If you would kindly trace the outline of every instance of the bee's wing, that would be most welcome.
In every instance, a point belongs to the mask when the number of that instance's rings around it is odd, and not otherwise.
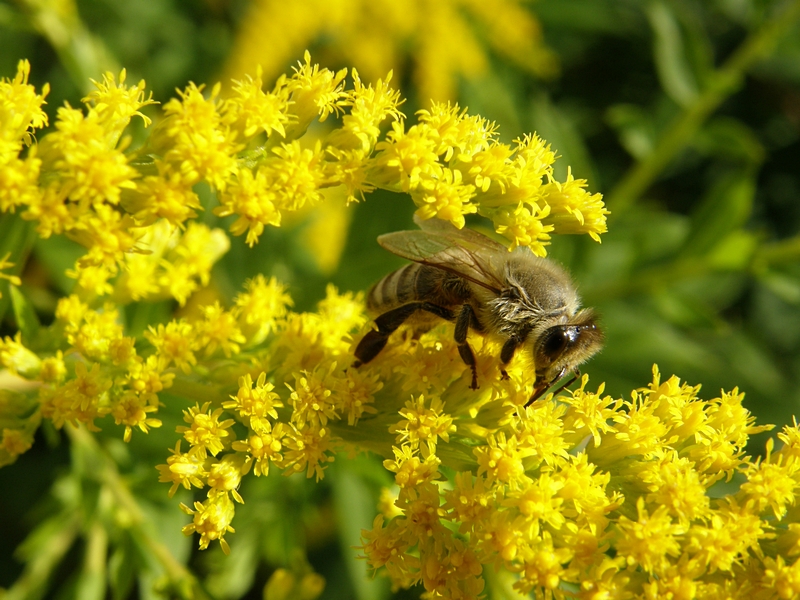
[[[477,232],[466,228],[460,230],[449,224],[438,219],[417,223],[425,229],[395,232],[379,236],[377,241],[382,247],[399,256],[419,263],[449,271],[465,279],[482,286],[499,295],[504,286],[503,280],[503,263],[502,258],[508,251],[504,246]]]

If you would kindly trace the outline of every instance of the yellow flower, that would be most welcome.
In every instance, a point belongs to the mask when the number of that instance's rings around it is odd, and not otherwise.
[[[708,524],[696,523],[687,532],[686,552],[703,565],[712,573],[719,570],[730,571],[737,564],[741,564],[748,556],[749,550],[758,548],[759,541],[772,536],[766,530],[768,526],[754,514],[745,509],[734,504],[730,504],[715,511]]]
[[[161,218],[166,219],[172,226],[180,226],[188,220],[197,217],[198,213],[202,208],[198,197],[192,188],[192,184],[187,182],[180,172],[174,171],[167,164],[160,160],[156,160],[155,165],[158,172],[157,176],[149,175],[137,181],[136,189],[124,194],[122,200],[124,206],[143,224],[149,224]]]
[[[434,217],[451,222],[459,229],[463,228],[465,224],[464,215],[477,212],[477,206],[469,202],[474,195],[475,187],[469,184],[462,184],[461,172],[457,170],[444,169],[436,179],[425,179],[421,181],[419,187],[411,193],[412,199],[419,208],[416,213],[421,219],[426,220]]]
[[[667,506],[659,506],[652,514],[648,514],[643,497],[637,501],[638,520],[634,521],[622,515],[617,524],[619,536],[616,546],[619,555],[625,558],[629,566],[638,565],[648,573],[661,572],[668,564],[668,557],[676,557],[680,555],[680,549],[679,536],[684,532],[681,527],[673,523]]]
[[[408,444],[412,449],[419,449],[424,458],[435,453],[437,441],[440,437],[445,441],[449,441],[449,434],[455,432],[456,428],[451,417],[444,414],[441,399],[435,398],[429,400],[429,407],[425,407],[425,397],[421,395],[415,400],[407,401],[400,413],[404,418],[390,428],[390,432],[397,434],[396,441],[398,445]]]
[[[285,126],[297,118],[289,113],[289,96],[285,78],[279,79],[273,91],[266,94],[263,90],[262,68],[258,66],[255,78],[245,74],[245,80],[234,82],[233,89],[234,96],[227,100],[225,120],[235,129],[241,132],[244,137],[249,138],[263,132],[269,137],[274,132],[285,138],[286,134]]]
[[[291,298],[286,292],[286,286],[280,283],[273,277],[268,280],[260,274],[254,278],[246,281],[244,285],[245,291],[236,296],[234,302],[239,311],[239,319],[241,328],[250,345],[261,343],[277,326],[287,316],[287,310],[293,303]]]
[[[21,375],[23,377],[32,379],[37,377],[42,367],[42,362],[39,356],[24,346],[22,342],[22,336],[21,332],[17,332],[14,338],[6,337],[0,340],[0,363],[12,373]]]
[[[220,460],[214,460],[210,464],[206,478],[210,490],[208,495],[213,496],[220,492],[226,493],[229,492],[237,502],[242,503],[244,502],[237,490],[241,482],[241,478],[245,469],[244,464],[245,460],[243,456],[236,454],[227,454]]]
[[[542,189],[542,195],[550,210],[545,222],[552,224],[556,233],[587,233],[596,241],[600,241],[599,234],[607,232],[606,215],[611,213],[604,208],[601,194],[590,194],[584,189],[587,184],[586,180],[575,180],[569,168],[567,178],[563,183],[551,179]]]
[[[580,387],[572,391],[571,395],[562,399],[568,406],[564,419],[565,438],[576,444],[582,441],[587,432],[590,433],[595,446],[602,444],[603,435],[613,430],[610,421],[622,404],[622,400],[615,400],[610,396],[602,396],[605,387],[602,383],[595,392],[586,391],[585,388],[589,377],[585,375],[581,378]]]
[[[252,432],[246,441],[237,441],[232,444],[232,450],[246,454],[245,470],[254,465],[253,471],[256,476],[269,475],[270,463],[279,467],[283,467],[283,439],[286,434],[286,428],[283,423],[278,423],[273,427],[269,421],[259,421],[256,427],[252,427]]]
[[[765,565],[764,576],[760,587],[767,592],[777,593],[779,598],[787,600],[800,596],[800,558],[789,564],[781,555],[775,558],[767,557],[764,561]]]
[[[569,446],[563,435],[564,426],[562,419],[566,408],[553,402],[545,402],[532,405],[525,409],[525,418],[517,419],[513,424],[520,448],[525,448],[525,455],[528,459],[529,465],[534,457],[537,462],[542,461],[548,465],[560,464],[567,459]]]
[[[37,205],[41,203],[42,192],[38,185],[41,164],[41,160],[35,156],[35,152],[33,148],[25,159],[20,159],[16,157],[11,157],[4,162],[0,157],[0,212],[14,212],[17,206]]]
[[[363,294],[341,293],[331,286],[315,312],[294,312],[285,286],[261,275],[248,282],[227,311],[211,290],[189,297],[209,285],[212,265],[229,247],[228,235],[195,222],[200,206],[192,186],[204,181],[250,244],[283,212],[335,198],[343,212],[347,200],[376,188],[407,192],[423,215],[462,224],[466,211],[487,217],[512,246],[526,245],[543,255],[551,230],[598,234],[606,225],[601,199],[570,175],[561,183],[553,178],[554,151],[536,135],[510,145],[499,144],[496,125],[448,103],[418,113],[418,124],[406,126],[398,109],[403,100],[386,79],[371,86],[317,66],[306,60],[265,94],[260,76],[242,81],[227,100],[191,85],[164,109],[167,114],[141,152],[127,153],[123,135],[129,121],[148,102],[142,88],[108,75],[85,100],[85,112],[63,108],[56,132],[42,138],[40,154],[18,155],[34,128],[43,124],[39,99],[20,73],[16,84],[0,83],[0,127],[4,176],[10,184],[0,206],[39,220],[40,236],[63,232],[87,248],[70,273],[79,282],[74,294],[58,301],[55,322],[22,343],[22,334],[0,341],[0,362],[30,382],[0,394],[0,464],[7,464],[28,448],[42,418],[97,429],[95,421],[110,414],[125,440],[160,425],[159,410],[165,388],[179,397],[205,396],[186,410],[177,442],[158,471],[172,495],[180,488],[202,488],[206,500],[186,509],[194,519],[183,531],[199,534],[202,549],[217,538],[224,549],[244,476],[301,473],[320,479],[340,451],[376,451],[395,482],[361,548],[372,569],[385,567],[396,587],[422,584],[428,597],[479,597],[490,568],[515,579],[515,590],[544,597],[623,598],[762,596],[795,594],[800,537],[796,503],[800,442],[797,423],[784,429],[759,461],[744,454],[749,437],[770,427],[756,426],[737,388],[708,401],[699,397],[700,388],[658,373],[627,401],[581,385],[522,407],[530,396],[530,366],[516,360],[503,380],[498,374],[498,341],[473,339],[482,390],[469,390],[470,371],[460,358],[449,324],[416,336],[402,330],[375,361],[353,368],[353,348],[368,327]],[[127,327],[127,302],[172,299],[191,308],[143,333]],[[340,115],[323,136],[305,135],[312,122]],[[8,125],[7,103],[22,101],[21,121]],[[738,478],[736,493],[710,487],[725,476]],[[381,138],[380,126],[393,120],[391,132]]]
[[[346,195],[346,205],[365,200],[365,194],[373,192],[376,186],[368,181],[367,165],[368,167],[367,154],[362,150],[343,150],[334,146],[328,146],[325,150],[333,160],[326,160],[325,167],[328,181],[337,182],[343,187]]]
[[[5,78],[0,79],[0,165],[5,164],[18,154],[23,144],[31,145],[33,130],[41,128],[48,124],[48,117],[41,107],[45,103],[44,99],[49,92],[49,84],[45,84],[41,94],[36,94],[35,88],[28,83],[30,71],[30,63],[26,60],[19,60],[17,67],[17,72],[13,80]]]
[[[493,488],[486,484],[486,480],[480,477],[476,478],[470,473],[456,473],[453,489],[445,492],[444,496],[446,501],[443,508],[451,521],[458,524],[460,534],[482,529],[482,523],[487,522],[495,508],[495,492]]]
[[[116,145],[122,133],[130,122],[133,116],[140,116],[146,128],[150,123],[150,119],[138,110],[148,105],[157,104],[152,99],[152,93],[145,98],[145,80],[140,80],[138,84],[129,87],[125,85],[126,76],[126,70],[122,69],[119,75],[119,84],[112,73],[106,72],[103,76],[103,82],[91,80],[96,89],[83,98],[82,102],[91,108],[91,113],[96,114],[99,121],[103,123],[111,146]]]
[[[181,485],[189,491],[192,486],[203,489],[207,475],[205,465],[206,457],[192,452],[182,453],[180,439],[176,444],[174,449],[169,449],[173,456],[167,457],[167,464],[157,466],[160,482],[172,483],[168,496],[172,497]]]
[[[242,168],[238,172],[236,177],[219,197],[221,205],[214,210],[215,214],[222,217],[236,215],[237,219],[230,227],[231,234],[240,235],[247,233],[246,242],[251,247],[257,242],[264,229],[265,225],[279,226],[281,222],[281,212],[277,206],[278,198],[269,179],[270,173],[264,168],[259,168],[255,175],[249,168]]]
[[[743,471],[748,480],[741,487],[741,491],[744,496],[745,506],[750,507],[757,513],[762,513],[769,505],[776,519],[780,520],[786,515],[787,505],[791,506],[795,505],[795,491],[800,484],[797,480],[800,469],[797,458],[781,456],[774,457],[772,452],[775,440],[771,439],[767,442],[766,457],[748,465]]]
[[[277,421],[278,414],[276,409],[284,406],[274,388],[273,384],[266,381],[266,373],[261,372],[254,386],[250,373],[239,378],[239,389],[236,396],[229,396],[233,400],[223,402],[222,407],[227,410],[236,412],[249,426],[252,430],[257,431],[269,425],[268,416]]]
[[[156,428],[162,425],[161,420],[146,416],[156,411],[157,407],[147,403],[146,399],[141,397],[133,391],[126,391],[116,402],[111,411],[117,425],[125,425],[125,429],[123,438],[126,443],[130,441],[132,434],[132,428],[137,427],[144,433],[148,433],[150,427]]]
[[[399,534],[399,524],[397,520],[391,520],[387,527],[383,526],[385,520],[382,514],[378,514],[373,521],[373,529],[364,532],[362,549],[370,567],[374,570],[385,567],[394,581],[409,588],[414,583],[411,574],[416,572],[419,568],[419,559],[407,552],[411,544]]]
[[[193,510],[182,504],[182,510],[193,517],[192,523],[183,527],[182,531],[188,535],[196,532],[200,534],[200,549],[206,549],[211,541],[219,540],[221,548],[225,554],[229,554],[230,548],[223,536],[227,533],[236,531],[230,525],[235,513],[234,506],[227,493],[216,493],[203,502],[195,502]]]
[[[39,145],[39,156],[42,161],[42,169],[57,173],[56,185],[59,195],[77,203],[82,212],[91,206],[95,207],[104,202],[118,205],[122,189],[135,189],[134,179],[138,172],[129,165],[126,157],[122,150],[116,147],[117,139],[109,139],[108,125],[98,113],[91,111],[85,116],[81,110],[66,106],[57,111],[56,131],[44,137]]]
[[[513,586],[524,594],[529,594],[534,587],[541,588],[545,590],[556,590],[563,579],[571,578],[571,573],[563,566],[570,561],[572,553],[570,549],[565,547],[559,548],[554,547],[551,536],[545,532],[541,540],[537,540],[535,544],[523,546],[520,558],[523,566],[519,581]]]
[[[550,474],[545,472],[535,481],[531,481],[527,487],[509,491],[503,505],[516,508],[526,519],[531,535],[538,536],[540,531],[540,522],[548,525],[555,530],[559,530],[566,521],[562,508],[565,499],[558,497],[558,492],[564,487],[565,482],[554,479]]]
[[[116,365],[126,365],[139,360],[135,347],[136,339],[132,337],[123,337],[114,339],[109,342],[109,357],[112,363]]]
[[[496,482],[507,484],[513,489],[523,485],[526,478],[524,473],[523,458],[532,454],[526,449],[520,449],[518,439],[512,435],[508,440],[502,431],[495,435],[491,435],[487,440],[487,445],[476,448],[474,452],[478,463],[478,476],[485,474],[490,483]]]
[[[213,303],[215,304],[202,307],[203,320],[195,323],[195,328],[198,338],[197,342],[198,346],[203,347],[207,356],[213,355],[219,347],[227,358],[240,352],[240,344],[246,343],[246,339],[242,334],[239,328],[235,312],[225,312],[218,302]]]
[[[210,403],[206,402],[202,407],[197,405],[184,412],[184,420],[191,425],[187,427],[182,426],[175,429],[179,433],[183,433],[184,437],[191,446],[189,453],[193,453],[205,458],[209,452],[214,457],[225,448],[233,439],[233,433],[227,430],[233,425],[234,421],[230,419],[219,420],[223,413],[221,407],[210,412]]]
[[[392,130],[387,134],[386,139],[376,145],[377,154],[371,167],[370,181],[379,186],[398,191],[408,192],[417,188],[423,178],[438,177],[442,170],[436,151],[436,141],[426,125],[413,125],[407,132],[403,121],[396,121],[391,124]]]
[[[549,206],[542,209],[532,208],[521,203],[515,209],[499,209],[491,213],[497,233],[511,241],[510,250],[519,246],[528,246],[538,256],[546,256],[545,246],[549,244],[550,237],[549,232],[553,231],[553,226],[544,224],[543,220],[549,213]]]
[[[159,358],[164,369],[172,363],[186,373],[191,372],[192,365],[198,363],[193,350],[196,348],[195,329],[187,321],[180,321],[172,321],[166,325],[161,324],[156,328],[150,326],[148,331],[144,333],[145,337],[155,348],[158,353]]]
[[[229,178],[237,172],[235,155],[242,147],[236,141],[236,133],[225,123],[220,113],[219,86],[214,86],[206,100],[203,95],[203,86],[198,87],[192,83],[179,93],[180,99],[172,99],[164,105],[165,119],[158,124],[150,139],[153,150],[162,155],[165,163],[171,171],[180,173],[182,179],[188,186],[205,179],[216,189],[223,190]]]
[[[392,450],[395,457],[394,460],[385,460],[383,464],[388,471],[395,473],[395,481],[400,488],[412,488],[439,478],[438,468],[441,461],[434,455],[430,455],[422,461],[407,444],[399,447],[394,446]]]
[[[281,210],[296,211],[308,204],[313,205],[322,200],[320,188],[325,179],[325,173],[323,167],[324,154],[320,142],[316,143],[313,148],[303,148],[297,140],[272,149],[274,157],[270,157],[262,163],[262,167],[266,172],[267,185],[274,195],[276,204]]]
[[[66,366],[64,362],[62,350],[58,350],[55,355],[43,358],[38,377],[39,380],[46,383],[60,383],[65,377],[67,373]]]
[[[337,407],[332,396],[334,378],[335,362],[327,369],[318,371],[297,373],[294,374],[295,384],[294,388],[286,382],[286,386],[292,392],[290,397],[293,408],[292,420],[300,429],[304,429],[307,425],[314,429],[326,426],[329,420],[338,418]]]
[[[146,361],[134,361],[128,367],[127,384],[152,406],[158,406],[158,393],[172,386],[176,373],[164,372],[165,366],[158,355],[154,354],[147,357]]]
[[[344,90],[343,82],[348,70],[343,69],[335,73],[327,69],[320,69],[318,65],[312,65],[310,55],[307,50],[304,54],[304,62],[299,62],[298,66],[294,68],[295,74],[287,82],[286,86],[291,95],[292,109],[297,118],[291,129],[298,132],[304,132],[310,123],[317,118],[323,123],[330,114],[340,114],[347,103],[347,94]]]
[[[647,502],[653,506],[666,507],[670,514],[682,524],[709,517],[710,499],[706,492],[707,488],[692,462],[685,457],[681,458],[673,451],[668,451],[659,459],[646,461],[642,463],[638,476],[650,492],[647,496]]]
[[[164,269],[158,280],[163,289],[168,290],[170,296],[176,299],[181,305],[185,304],[189,294],[199,287],[208,285],[213,264],[230,249],[230,241],[221,229],[211,229],[202,223],[192,222],[169,250],[163,263]]]
[[[378,79],[374,87],[370,84],[363,84],[357,72],[354,68],[351,74],[354,88],[349,93],[345,105],[350,106],[350,112],[343,117],[341,133],[337,132],[330,140],[338,145],[343,145],[347,142],[346,138],[340,141],[334,136],[338,135],[351,136],[357,141],[356,149],[366,152],[371,152],[379,138],[380,132],[379,126],[387,118],[397,121],[405,117],[399,110],[399,105],[404,102],[398,90],[392,89],[389,85],[392,78],[391,70],[384,80]]]
[[[16,429],[3,428],[0,437],[0,464],[8,464],[13,461],[16,457],[26,452],[33,445],[33,436],[31,433]]]
[[[110,412],[108,390],[112,387],[113,383],[101,369],[99,363],[93,363],[90,369],[82,362],[77,362],[75,366],[75,378],[67,381],[62,385],[52,389],[44,387],[40,391],[41,410],[44,417],[51,419],[57,428],[62,428],[67,422],[76,425],[83,422],[89,429],[95,431],[99,430],[94,423],[95,419],[104,416]]]
[[[370,375],[364,372],[349,368],[344,374],[343,378],[336,380],[334,384],[335,402],[342,415],[347,415],[348,426],[355,426],[364,414],[378,414],[378,408],[374,406],[375,394],[381,390],[384,385],[378,374]]]
[[[334,448],[329,430],[323,427],[315,427],[300,429],[292,423],[285,436],[284,443],[286,450],[284,454],[285,466],[287,470],[286,474],[305,471],[308,478],[315,477],[318,482],[322,477],[327,464],[334,460],[334,456],[329,454]]]

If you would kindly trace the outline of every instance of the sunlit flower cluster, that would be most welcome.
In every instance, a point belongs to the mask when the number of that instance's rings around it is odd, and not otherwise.
[[[477,393],[468,391],[464,366],[447,360],[447,351],[431,355],[452,377],[428,407],[421,396],[408,401],[389,430],[398,433],[392,456],[383,465],[396,476],[397,496],[376,518],[372,530],[364,532],[363,554],[374,569],[384,569],[397,587],[421,584],[431,597],[478,598],[484,589],[486,568],[515,574],[514,588],[520,593],[559,598],[774,598],[794,598],[800,591],[797,575],[800,567],[796,498],[800,477],[797,425],[777,435],[784,447],[774,452],[774,440],[768,441],[766,458],[754,460],[743,453],[748,436],[771,428],[757,425],[741,404],[743,395],[736,390],[707,401],[699,397],[699,387],[682,383],[674,376],[664,381],[655,368],[652,382],[623,401],[588,389],[585,375],[578,389],[522,407],[531,387],[516,383],[505,388],[497,375],[496,346],[484,344],[477,359],[494,362],[496,381],[487,381]],[[392,365],[397,357],[378,358],[386,387],[375,396],[379,406],[391,403],[404,387]],[[404,354],[425,343],[424,339],[400,342]],[[427,382],[419,379],[411,392],[427,389]],[[439,344],[455,345],[438,334]]]
[[[605,208],[580,179],[553,179],[554,151],[535,134],[509,145],[498,142],[496,126],[453,105],[435,104],[407,125],[389,78],[367,86],[354,71],[350,90],[345,73],[318,68],[307,58],[266,92],[259,74],[236,84],[230,97],[192,84],[164,106],[164,114],[144,146],[131,152],[123,130],[152,100],[144,95],[144,82],[130,87],[108,74],[85,100],[86,110],[60,108],[54,130],[34,144],[34,131],[45,126],[44,97],[27,84],[28,63],[21,63],[16,79],[0,83],[0,208],[34,221],[41,236],[64,234],[86,247],[71,273],[78,283],[75,292],[58,300],[52,324],[39,325],[21,292],[12,294],[19,332],[0,341],[0,363],[17,384],[0,392],[0,464],[9,464],[29,448],[41,422],[94,429],[113,420],[125,440],[163,425],[159,412],[167,396],[186,400],[174,445],[157,471],[171,494],[190,489],[202,499],[181,507],[192,517],[184,532],[198,535],[201,549],[216,541],[227,553],[244,476],[299,475],[320,481],[339,452],[370,451],[381,455],[397,486],[383,494],[372,530],[363,532],[362,554],[372,569],[387,573],[396,587],[422,586],[430,598],[478,598],[485,591],[487,573],[503,571],[519,593],[558,598],[793,597],[800,593],[800,522],[795,497],[800,479],[800,426],[787,427],[756,461],[743,452],[750,435],[770,428],[755,425],[737,390],[701,401],[698,388],[654,372],[652,382],[623,400],[589,390],[586,377],[576,389],[526,405],[532,390],[530,357],[519,351],[501,378],[499,340],[473,337],[479,390],[472,389],[472,371],[462,362],[449,324],[415,336],[402,327],[369,365],[353,366],[353,347],[371,327],[361,294],[340,293],[331,286],[315,312],[297,312],[285,287],[274,278],[253,277],[230,302],[189,300],[209,283],[211,267],[230,246],[227,234],[194,221],[202,209],[195,187],[203,183],[218,198],[217,215],[232,217],[231,233],[255,245],[266,226],[279,226],[282,215],[324,202],[330,189],[355,202],[377,187],[409,195],[421,219],[440,218],[463,228],[465,214],[486,216],[509,243],[543,255],[550,232],[601,234],[605,229]],[[174,318],[132,327],[125,310],[130,303],[167,299],[192,307]]]
[[[550,232],[588,233],[596,239],[605,229],[605,210],[599,195],[586,192],[584,181],[569,179],[562,184],[553,179],[554,152],[537,136],[526,136],[511,146],[498,142],[496,125],[450,104],[437,104],[419,113],[418,124],[408,125],[399,109],[403,99],[389,86],[391,75],[373,85],[364,84],[354,69],[352,89],[346,88],[346,69],[336,73],[311,64],[308,54],[291,75],[281,77],[267,92],[259,72],[235,83],[230,96],[222,99],[219,84],[208,91],[192,83],[163,106],[163,114],[144,145],[131,151],[125,130],[134,116],[150,125],[142,111],[156,102],[145,91],[144,81],[128,86],[124,70],[117,79],[109,73],[84,100],[85,111],[67,106],[58,109],[55,128],[23,157],[22,150],[48,121],[41,108],[47,89],[40,95],[27,82],[29,64],[21,62],[16,79],[2,83],[4,101],[3,146],[0,156],[0,208],[36,221],[41,237],[63,233],[88,249],[70,273],[86,293],[103,296],[116,292],[124,299],[141,300],[170,295],[183,303],[191,292],[207,281],[208,265],[227,250],[227,240],[212,232],[200,233],[193,221],[202,208],[194,186],[205,181],[219,200],[216,215],[236,217],[229,230],[254,245],[267,226],[279,226],[284,214],[321,203],[325,190],[340,190],[350,203],[377,188],[409,193],[422,219],[441,218],[463,228],[465,215],[477,212],[491,219],[512,247],[524,244],[543,256]],[[337,119],[322,136],[308,131],[313,121],[326,122],[329,116]],[[186,251],[180,251],[176,229],[187,230]],[[389,127],[382,139],[381,127]]]

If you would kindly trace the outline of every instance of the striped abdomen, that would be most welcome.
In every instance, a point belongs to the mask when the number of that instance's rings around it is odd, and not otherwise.
[[[387,275],[371,288],[367,297],[367,309],[376,314],[385,312],[413,301],[426,301],[445,307],[450,307],[462,304],[470,298],[469,288],[463,279],[456,275],[438,268],[416,263],[411,263]]]

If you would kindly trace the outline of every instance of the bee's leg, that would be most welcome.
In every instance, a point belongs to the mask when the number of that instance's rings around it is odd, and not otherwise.
[[[464,363],[471,368],[472,376],[471,389],[478,389],[476,361],[473,351],[467,341],[467,334],[468,330],[471,326],[478,331],[484,330],[478,321],[473,309],[469,304],[464,304],[456,319],[454,339],[457,344],[459,353]]]
[[[353,366],[357,367],[372,360],[385,346],[390,335],[417,310],[424,310],[446,320],[451,321],[455,318],[451,310],[428,302],[412,302],[389,311],[381,315],[374,320],[378,330],[371,330],[360,341],[354,353],[357,359]]]
[[[500,359],[502,364],[501,369],[501,377],[505,380],[510,378],[504,367],[511,361],[517,349],[523,342],[526,338],[529,332],[529,329],[523,329],[508,339],[504,344],[501,350]]]

